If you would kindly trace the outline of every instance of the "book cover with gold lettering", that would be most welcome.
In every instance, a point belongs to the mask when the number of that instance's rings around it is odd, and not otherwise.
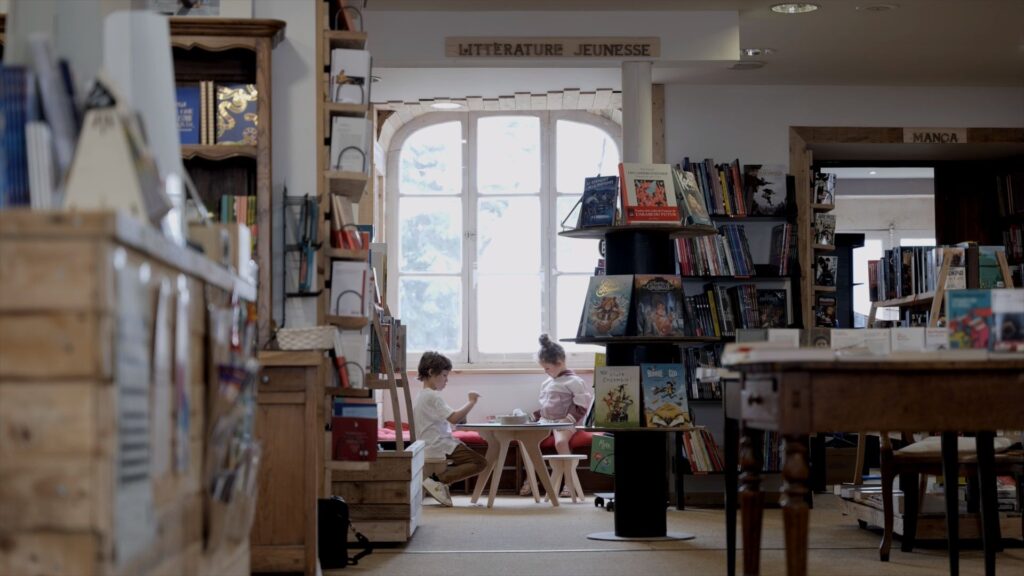
[[[215,144],[256,145],[258,141],[257,135],[258,117],[258,94],[254,84],[217,84],[216,88],[215,109]]]
[[[633,289],[633,275],[610,275],[591,277],[579,332],[580,337],[612,337],[625,335],[629,315]]]

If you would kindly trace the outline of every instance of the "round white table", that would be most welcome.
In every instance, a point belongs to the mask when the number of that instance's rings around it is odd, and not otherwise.
[[[572,423],[532,423],[516,425],[508,425],[497,423],[459,424],[455,429],[478,432],[488,444],[486,453],[487,467],[479,474],[471,501],[475,504],[479,499],[489,476],[490,486],[487,508],[492,508],[509,447],[511,441],[517,441],[523,454],[524,463],[535,501],[540,502],[539,493],[535,482],[538,476],[548,495],[553,508],[559,505],[557,494],[553,488],[538,446],[553,430],[574,428]]]

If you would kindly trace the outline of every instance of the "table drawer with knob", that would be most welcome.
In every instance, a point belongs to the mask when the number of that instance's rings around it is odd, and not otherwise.
[[[262,367],[259,376],[259,385],[260,391],[304,391],[307,386],[307,379],[316,377],[316,368],[300,366],[276,366],[274,367]]]

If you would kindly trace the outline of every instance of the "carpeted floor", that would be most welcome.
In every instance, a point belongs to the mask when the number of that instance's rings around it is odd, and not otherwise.
[[[612,513],[594,507],[591,496],[582,504],[567,502],[557,509],[531,499],[509,496],[497,498],[494,509],[470,505],[468,497],[456,496],[454,508],[443,508],[430,501],[424,507],[421,524],[411,541],[402,547],[382,548],[343,571],[331,571],[331,575],[379,574],[393,576],[418,575],[486,575],[507,576],[555,575],[618,576],[630,574],[657,575],[709,575],[726,573],[724,515],[720,509],[692,509],[668,512],[668,530],[696,534],[695,540],[676,542],[606,542],[586,539],[588,533],[614,530]],[[819,495],[811,512],[809,566],[809,575],[867,576],[948,574],[947,559],[944,548],[920,548],[912,553],[901,553],[897,539],[889,563],[878,562],[877,548],[880,533],[857,528],[855,520],[841,516],[833,496]],[[785,574],[781,511],[770,508],[765,515],[761,573],[767,576]],[[999,554],[997,568],[1000,575],[1024,575],[1024,548],[1017,546]],[[960,575],[980,575],[984,573],[981,549],[971,549],[961,552]]]

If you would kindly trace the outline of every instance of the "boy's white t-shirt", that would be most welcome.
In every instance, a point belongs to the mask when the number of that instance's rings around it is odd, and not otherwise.
[[[447,419],[454,411],[445,401],[438,391],[424,387],[415,400],[413,410],[417,439],[425,442],[425,458],[444,458],[455,450],[459,443],[452,435],[452,428]]]

